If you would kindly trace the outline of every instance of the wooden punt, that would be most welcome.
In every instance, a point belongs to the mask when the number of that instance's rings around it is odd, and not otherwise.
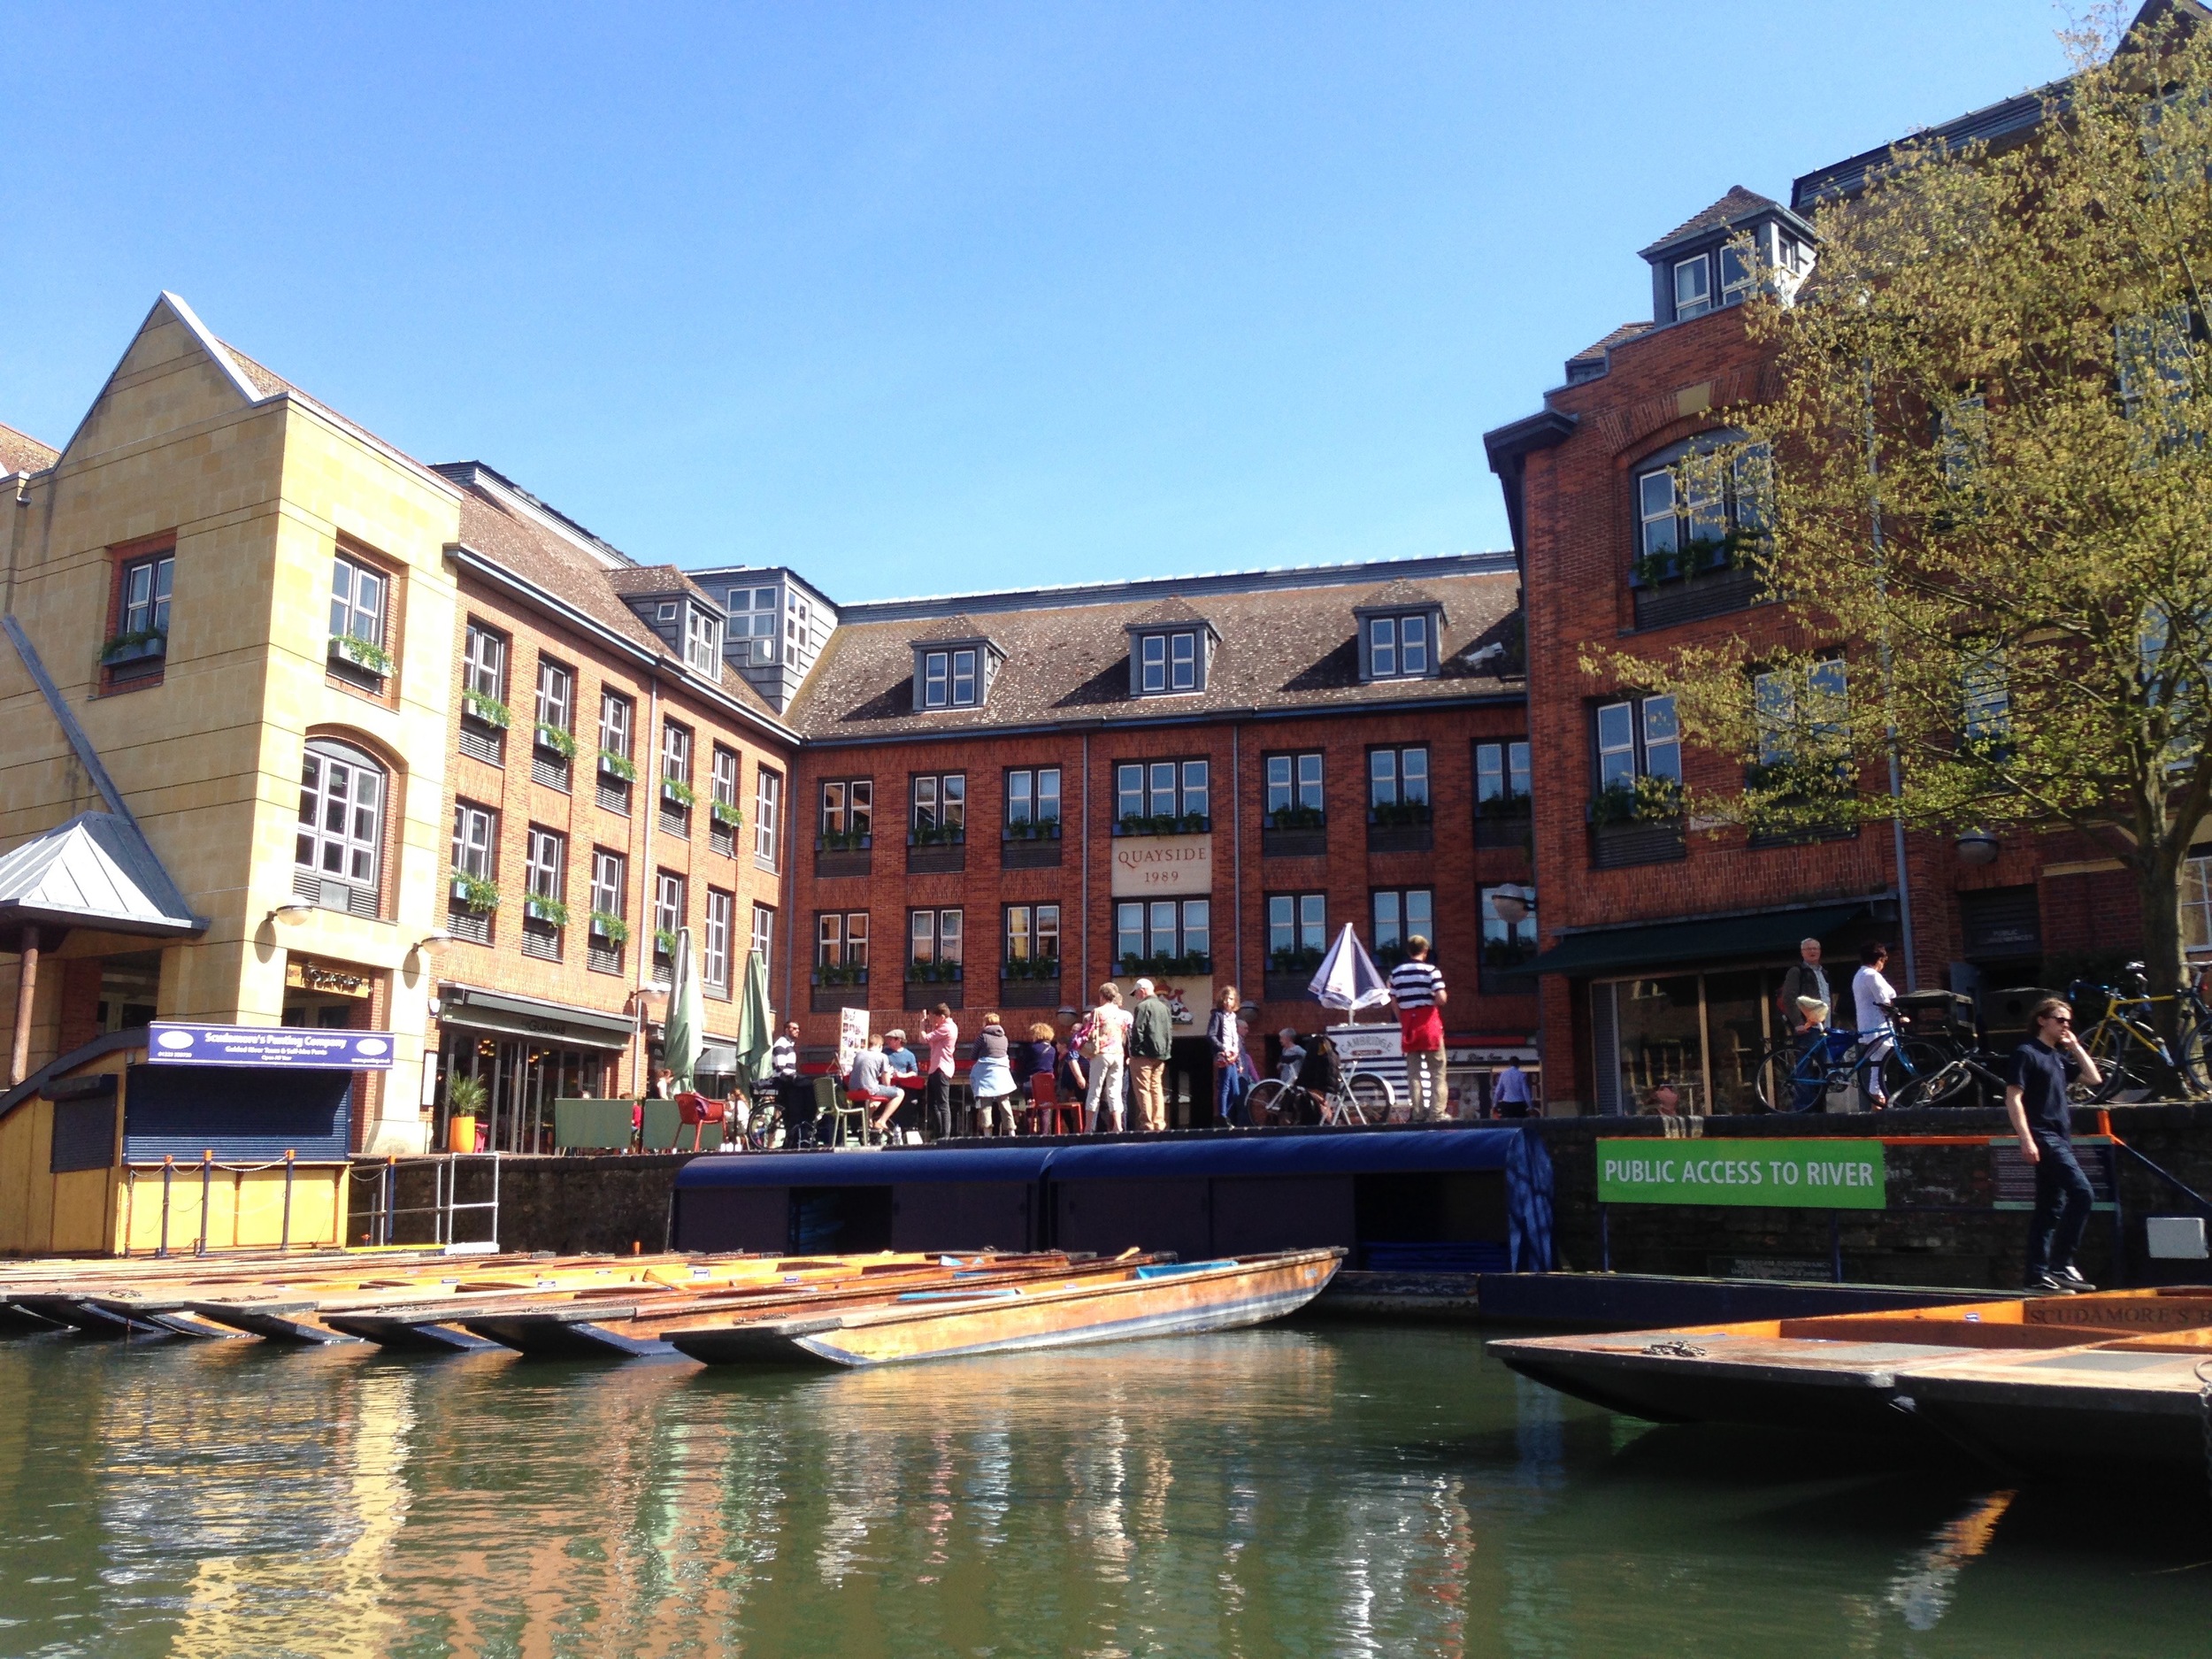
[[[1173,1262],[1172,1256],[1142,1256],[1132,1250],[1110,1264],[1056,1252],[1032,1256],[951,1258],[935,1268],[885,1271],[802,1286],[781,1285],[624,1307],[575,1302],[549,1309],[500,1310],[467,1317],[461,1323],[471,1334],[535,1357],[625,1358],[677,1353],[672,1338],[681,1331],[725,1327],[737,1321],[785,1317],[797,1312],[889,1305],[920,1293],[974,1292],[1095,1277],[1125,1277],[1131,1267]]]
[[[921,1292],[887,1306],[808,1317],[741,1322],[669,1333],[677,1350],[710,1363],[852,1367],[1226,1329],[1262,1323],[1293,1312],[1316,1296],[1334,1275],[1346,1252],[1337,1248],[1175,1263],[1123,1263],[1071,1284]]]
[[[603,1320],[618,1324],[651,1308],[678,1309],[733,1298],[787,1295],[799,1288],[913,1275],[942,1276],[953,1271],[942,1256],[886,1253],[855,1256],[733,1258],[726,1271],[681,1277],[663,1275],[620,1284],[610,1283],[393,1302],[388,1299],[355,1307],[326,1307],[314,1318],[339,1337],[419,1351],[464,1351],[518,1345],[475,1331],[479,1320],[563,1317],[584,1324]]]

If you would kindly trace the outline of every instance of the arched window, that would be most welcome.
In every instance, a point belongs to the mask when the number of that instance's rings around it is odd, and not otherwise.
[[[388,777],[383,766],[366,752],[334,739],[310,739],[304,757],[296,849],[295,888],[300,895],[325,906],[368,916],[376,915]]]

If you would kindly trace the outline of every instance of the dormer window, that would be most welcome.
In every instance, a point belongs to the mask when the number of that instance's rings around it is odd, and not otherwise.
[[[1678,320],[1701,315],[1711,309],[1711,285],[1709,262],[1706,254],[1677,261],[1673,267],[1675,315]]]
[[[721,641],[721,622],[704,608],[695,605],[687,607],[685,649],[686,663],[695,671],[712,679],[718,679]]]
[[[976,635],[956,634],[953,636],[913,641],[915,706],[918,711],[980,707],[987,702],[995,671],[1004,658],[989,641]]]
[[[1156,695],[1194,691],[1198,688],[1199,657],[1196,634],[1191,630],[1142,635],[1140,643],[1140,690],[1142,695]]]
[[[1402,616],[1371,618],[1368,623],[1371,680],[1427,677],[1432,655],[1430,620],[1425,613]]]

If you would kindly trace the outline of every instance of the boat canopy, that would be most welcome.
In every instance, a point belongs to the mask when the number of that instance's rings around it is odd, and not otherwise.
[[[1045,1148],[1002,1147],[934,1150],[895,1148],[869,1153],[796,1152],[741,1156],[710,1156],[693,1158],[679,1171],[675,1185],[678,1191],[749,1187],[875,1187],[918,1182],[1027,1182],[1041,1179],[1053,1149]]]

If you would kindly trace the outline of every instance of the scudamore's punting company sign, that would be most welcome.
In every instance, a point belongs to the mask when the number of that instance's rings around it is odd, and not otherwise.
[[[1886,1148],[1881,1141],[1868,1140],[1745,1141],[1689,1143],[1661,1140],[1613,1140],[1595,1142],[1600,1202],[1880,1210],[1886,1208]]]
[[[393,1038],[389,1032],[294,1027],[254,1027],[158,1022],[150,1027],[148,1062],[159,1064],[368,1070],[389,1069],[393,1064]]]

